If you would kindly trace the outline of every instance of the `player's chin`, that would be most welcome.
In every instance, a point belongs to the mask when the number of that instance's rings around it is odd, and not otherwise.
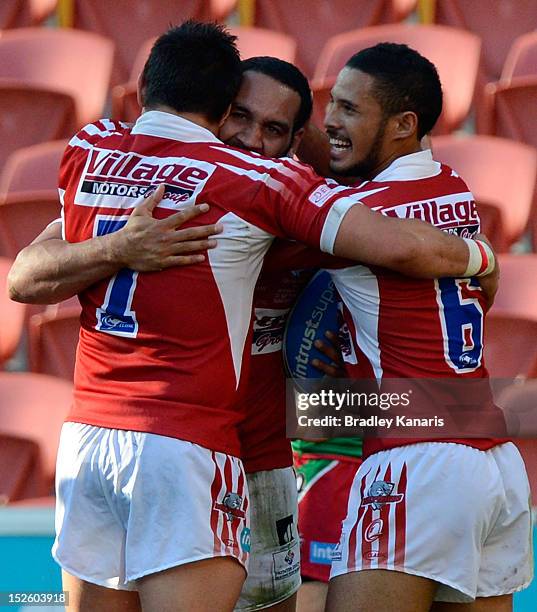
[[[349,160],[339,159],[341,158],[335,159],[331,158],[329,163],[329,167],[331,172],[338,175],[345,176],[351,174],[353,166],[352,162]]]

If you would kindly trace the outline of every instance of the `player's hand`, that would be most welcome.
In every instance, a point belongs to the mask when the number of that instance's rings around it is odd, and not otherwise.
[[[311,363],[316,368],[328,376],[336,378],[345,378],[345,367],[337,334],[330,331],[326,331],[325,336],[329,342],[325,342],[321,340],[316,340],[314,344],[317,349],[330,360],[328,362],[320,359],[313,359]]]
[[[183,229],[178,229],[184,224],[209,210],[209,206],[205,204],[189,206],[165,219],[155,219],[152,212],[164,195],[165,186],[161,185],[133,211],[124,227],[116,233],[110,235],[115,241],[114,245],[115,257],[121,260],[124,266],[139,271],[159,271],[169,267],[186,265],[203,262],[207,257],[199,252],[216,247],[216,241],[213,237],[223,231],[221,223]]]
[[[487,304],[487,311],[491,308],[494,302],[495,297],[499,287],[500,274],[499,261],[495,253],[495,268],[491,273],[485,276],[478,277],[478,280],[483,291]],[[478,234],[475,238],[485,242],[492,248],[491,244],[487,237],[483,234]]]

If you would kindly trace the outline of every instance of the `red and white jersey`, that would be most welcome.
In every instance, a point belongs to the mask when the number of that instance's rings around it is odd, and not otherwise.
[[[417,280],[377,267],[354,265],[330,271],[344,305],[344,315],[352,340],[352,351],[345,357],[349,378],[448,378],[452,377],[483,378],[488,376],[483,361],[483,329],[485,301],[477,280],[445,278],[436,280]],[[422,219],[445,231],[464,237],[473,237],[479,230],[479,219],[474,199],[465,183],[452,169],[433,160],[430,150],[426,150],[399,158],[373,180],[359,186],[365,193],[360,200],[371,209],[387,216]],[[386,448],[423,440],[369,439],[364,442],[364,455]],[[492,439],[457,440],[480,449],[487,449],[500,442]]]
[[[271,160],[223,145],[211,132],[176,115],[154,111],[143,114],[133,127],[103,119],[84,128],[70,141],[61,163],[60,180],[65,238],[74,243],[121,229],[141,197],[162,182],[166,185],[166,195],[153,214],[161,219],[192,203],[209,202],[212,210],[191,225],[222,222],[225,230],[204,264],[170,269],[157,273],[139,273],[125,269],[109,279],[96,283],[80,294],[82,308],[80,340],[77,354],[74,403],[67,420],[99,426],[149,432],[191,441],[217,451],[237,455],[241,452],[236,428],[242,416],[235,406],[248,357],[253,290],[266,252],[275,236],[292,238],[330,253],[343,216],[355,202],[354,191],[320,178],[309,167],[292,160]]]
[[[250,370],[244,396],[241,402],[245,417],[239,428],[239,433],[242,451],[241,455],[246,472],[253,472],[283,468],[293,464],[290,442],[286,437],[286,383],[282,355],[283,336],[288,315],[298,296],[314,274],[315,269],[292,270],[271,269],[271,264],[280,253],[288,251],[288,244],[277,240],[269,250],[254,293],[254,314]]]

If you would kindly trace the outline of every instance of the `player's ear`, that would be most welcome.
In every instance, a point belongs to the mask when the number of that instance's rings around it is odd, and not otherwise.
[[[140,107],[140,108],[144,108],[145,96],[145,83],[143,77],[143,71],[139,76],[137,80],[137,100]]]
[[[290,157],[294,156],[299,146],[301,140],[305,133],[305,126],[298,130],[294,133],[292,138],[290,147],[287,155]]]
[[[393,140],[401,140],[416,136],[418,127],[418,119],[416,113],[409,111],[405,111],[394,115],[390,118]]]
[[[232,105],[230,104],[227,108],[224,114],[219,122],[219,129],[224,124],[229,115],[230,114]]]

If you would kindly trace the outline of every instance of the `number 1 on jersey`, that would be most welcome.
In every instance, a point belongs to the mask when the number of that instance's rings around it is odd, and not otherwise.
[[[96,329],[102,332],[123,337],[137,337],[138,325],[135,313],[131,308],[138,277],[138,272],[126,268],[119,271],[115,276],[111,278],[107,288],[104,301],[101,307],[97,309],[96,314],[97,320]],[[129,216],[120,217],[97,215],[95,223],[94,235],[100,236],[118,231],[127,223]]]

